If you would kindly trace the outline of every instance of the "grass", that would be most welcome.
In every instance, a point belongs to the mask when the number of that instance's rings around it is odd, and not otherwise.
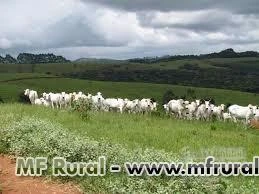
[[[103,140],[112,144],[119,144],[128,149],[133,150],[137,148],[144,148],[159,150],[164,150],[169,153],[177,154],[181,159],[185,158],[188,151],[193,159],[198,161],[202,158],[195,158],[195,153],[200,153],[205,150],[212,151],[212,155],[216,157],[222,155],[217,151],[231,148],[236,149],[244,149],[244,155],[240,155],[238,161],[251,161],[253,156],[259,155],[259,131],[249,128],[247,128],[242,125],[232,123],[214,122],[189,121],[172,119],[165,116],[158,117],[153,115],[133,115],[114,113],[91,112],[89,121],[84,121],[75,113],[63,110],[54,110],[42,107],[18,104],[4,104],[0,105],[0,129],[8,128],[14,122],[21,121],[24,117],[35,118],[38,120],[46,120],[52,123],[56,123],[69,130],[69,133],[75,134],[79,137],[90,138],[101,142]],[[255,185],[259,185],[258,178],[238,177],[225,179],[236,188],[253,180]],[[86,189],[97,186],[91,186],[91,180]],[[117,180],[110,177],[110,181]],[[103,180],[100,179],[100,185]],[[229,159],[225,158],[226,162]],[[203,156],[206,157],[205,153]]]
[[[111,82],[80,80],[76,79],[64,78],[39,78],[42,74],[17,74],[16,76],[25,79],[15,80],[11,81],[10,79],[14,76],[10,74],[1,74],[5,77],[1,79],[8,79],[9,81],[0,83],[0,97],[6,102],[13,102],[17,101],[18,96],[24,89],[29,88],[39,91],[39,93],[46,92],[59,92],[64,91],[68,92],[77,91],[81,91],[86,93],[90,93],[94,94],[101,91],[105,97],[117,97],[134,99],[137,98],[152,97],[158,100],[161,106],[163,96],[166,91],[171,90],[178,96],[182,96],[186,94],[187,89],[191,88],[195,90],[195,95],[199,98],[205,98],[210,97],[215,99],[216,104],[225,103],[236,103],[241,105],[254,104],[258,104],[259,100],[259,96],[256,94],[220,89],[200,88],[163,84],[138,83],[120,82]],[[33,76],[36,76],[34,80]]]
[[[13,114],[17,118],[28,116],[35,116],[42,119],[47,119],[53,122],[57,122],[68,128],[74,132],[83,136],[89,136],[95,139],[100,140],[104,138],[108,139],[110,142],[123,144],[131,148],[138,147],[148,148],[151,147],[164,150],[170,152],[180,153],[183,147],[188,147],[190,151],[195,152],[199,151],[204,148],[212,149],[216,147],[241,147],[245,149],[247,154],[247,159],[252,159],[252,157],[259,154],[259,142],[257,141],[259,137],[259,132],[254,129],[246,128],[245,126],[232,123],[216,122],[187,121],[174,119],[164,116],[160,117],[147,115],[134,115],[124,114],[95,112],[91,113],[89,121],[84,122],[79,118],[77,114],[65,111],[52,110],[41,107],[35,107],[27,105],[15,104],[11,105],[5,104],[1,106],[0,114],[3,115]],[[9,124],[6,119],[1,118],[0,126],[5,126]]]

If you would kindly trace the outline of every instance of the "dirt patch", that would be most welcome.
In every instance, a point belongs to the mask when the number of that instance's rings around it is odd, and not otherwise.
[[[259,129],[259,121],[253,120],[251,122],[251,126],[257,129]]]
[[[17,194],[15,193],[24,194],[63,194],[67,193],[72,194],[78,194],[83,193],[74,185],[70,184],[56,183],[52,181],[47,180],[42,177],[19,177],[15,176],[15,160],[7,156],[1,156],[0,154],[0,193],[5,194]]]

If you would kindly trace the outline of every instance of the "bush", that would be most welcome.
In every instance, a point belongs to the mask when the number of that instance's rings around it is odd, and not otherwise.
[[[88,120],[89,118],[89,112],[91,109],[92,105],[88,100],[80,99],[79,100],[72,102],[71,110],[74,111],[78,112],[82,120]]]
[[[4,101],[1,97],[0,95],[0,103],[4,103]]]
[[[162,98],[162,99],[163,104],[165,104],[169,102],[171,100],[176,98],[176,96],[173,92],[172,90],[167,90],[164,94]]]
[[[29,104],[31,103],[29,97],[24,95],[24,92],[20,92],[18,98],[18,102],[22,103]]]

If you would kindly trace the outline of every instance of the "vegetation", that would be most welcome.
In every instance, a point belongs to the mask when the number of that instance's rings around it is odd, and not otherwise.
[[[65,63],[70,61],[61,56],[56,56],[53,54],[34,54],[26,53],[22,53],[18,55],[17,59],[16,59],[10,55],[6,55],[5,57],[1,57],[0,55],[0,63],[9,64],[15,64],[19,63],[24,64],[28,64],[45,63]]]
[[[244,126],[231,123],[214,122],[212,127],[211,123],[207,123],[198,121],[188,121],[176,120],[164,117],[157,117],[145,115],[130,115],[124,114],[91,112],[90,120],[84,121],[76,114],[72,112],[60,111],[39,107],[17,104],[3,104],[0,110],[0,144],[1,152],[5,152],[21,156],[46,156],[50,159],[56,156],[64,157],[69,161],[84,161],[95,160],[102,155],[106,156],[108,160],[108,164],[122,164],[126,161],[185,161],[191,159],[198,161],[203,160],[195,156],[206,157],[204,149],[213,151],[219,154],[218,149],[237,148],[242,148],[245,150],[244,155],[238,156],[243,160],[252,160],[252,156],[258,155],[259,145],[257,140],[259,135],[258,131],[244,128]],[[87,192],[116,193],[166,193],[170,192],[191,193],[258,193],[258,187],[258,178],[238,177],[226,178],[220,177],[200,178],[184,177],[186,178],[149,177],[131,178],[122,173],[116,175],[109,173],[104,177],[76,177],[70,178],[80,184],[83,189]],[[195,155],[200,152],[204,155]],[[66,176],[64,180],[71,179]],[[190,153],[186,159],[187,153]],[[225,158],[227,162],[229,158]]]
[[[219,88],[226,89],[236,90],[255,93],[259,92],[259,57],[257,52],[249,52],[235,53],[232,49],[228,49],[219,53],[216,53],[192,57],[188,56],[172,56],[166,59],[155,58],[156,60],[151,62],[148,60],[122,60],[100,59],[82,59],[72,62],[53,60],[51,56],[45,57],[45,55],[37,55],[23,54],[19,56],[21,63],[13,64],[0,64],[0,73],[37,73],[69,78],[106,81],[127,82],[144,82],[164,84],[183,85],[197,87]],[[30,63],[28,64],[20,64],[22,63]]]
[[[208,54],[194,55],[181,55],[171,56],[169,55],[161,57],[147,57],[141,58],[129,59],[130,62],[147,63],[152,63],[165,62],[174,60],[189,59],[201,59],[220,58],[234,58],[253,57],[259,57],[259,53],[255,51],[237,52],[235,52],[232,48],[228,48],[230,49],[227,49],[217,53],[216,52]]]
[[[161,107],[162,103],[169,100],[170,96],[163,100],[167,91],[172,91],[175,97],[186,97],[187,101],[193,99],[194,97],[202,99],[207,98],[214,98],[216,104],[224,103],[227,104],[232,103],[232,104],[236,103],[241,105],[254,104],[258,104],[259,100],[259,96],[257,94],[235,91],[218,89],[202,88],[188,87],[175,85],[163,84],[136,83],[92,81],[55,77],[49,77],[41,78],[42,75],[34,74],[15,74],[19,79],[14,78],[12,74],[6,74],[8,75],[1,74],[3,79],[0,83],[0,95],[4,102],[17,102],[20,98],[21,93],[27,88],[30,88],[36,90],[41,94],[43,92],[60,92],[64,91],[68,92],[81,91],[87,94],[88,93],[96,94],[98,92],[102,92],[105,97],[117,97],[133,99],[137,98],[152,97],[157,100]]]
[[[224,103],[225,104],[236,103],[241,105],[258,104],[259,96],[254,93],[226,90],[231,89],[255,92],[259,91],[257,86],[259,82],[259,60],[258,53],[254,52],[237,53],[229,49],[218,53],[196,56],[175,56],[137,61],[120,61],[104,59],[100,60],[81,59],[75,62],[64,61],[51,55],[39,55],[21,54],[16,62],[10,56],[0,57],[0,77],[0,153],[7,153],[22,156],[47,156],[51,159],[56,156],[62,156],[71,161],[83,161],[96,160],[98,156],[105,155],[108,159],[108,164],[122,164],[126,161],[201,161],[210,154],[221,160],[227,161],[233,160],[221,155],[221,151],[231,148],[244,150],[234,161],[252,161],[253,156],[259,155],[258,131],[239,124],[215,121],[209,122],[178,120],[167,117],[161,111],[156,115],[141,115],[108,113],[91,111],[89,104],[81,102],[75,103],[70,110],[56,110],[17,103],[28,103],[28,99],[23,94],[25,88],[36,89],[40,95],[43,92],[69,92],[80,91],[94,94],[100,91],[106,97],[118,97],[131,99],[148,97],[157,99],[160,109],[162,104],[173,98],[183,98],[187,100],[213,98],[216,104]],[[85,192],[104,193],[235,193],[259,193],[259,180],[253,177],[209,178],[183,178],[149,177],[131,178],[123,174],[115,175],[108,173],[106,177],[91,178],[85,177],[63,178],[63,180],[70,179],[81,185]],[[213,87],[223,88],[225,89],[212,89]],[[105,81],[91,81],[88,79]],[[137,83],[139,82],[153,82],[151,83]],[[50,170],[46,175],[50,176]]]

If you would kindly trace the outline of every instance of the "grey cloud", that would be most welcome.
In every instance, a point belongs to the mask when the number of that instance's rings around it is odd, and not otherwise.
[[[207,12],[201,15],[201,16],[190,22],[180,22],[171,24],[169,23],[160,22],[155,22],[152,20],[156,17],[155,16],[154,14],[148,14],[144,12],[138,14],[138,18],[140,22],[140,24],[147,27],[158,28],[177,28],[191,30],[197,32],[213,32],[223,30],[226,28],[236,28],[243,24],[239,21],[235,20],[230,13],[217,11],[213,10],[214,11]],[[167,18],[167,20],[174,20],[174,18]],[[190,12],[189,17],[193,17],[192,16]],[[187,17],[188,17],[188,13],[186,13]]]
[[[259,14],[259,0],[190,0],[184,0],[178,1],[180,0],[80,0],[86,2],[92,2],[97,3],[114,8],[131,11],[155,10],[160,11],[177,11],[192,10],[215,9],[217,8],[222,9],[229,10],[234,12],[246,14],[247,13],[252,14],[250,13]]]

